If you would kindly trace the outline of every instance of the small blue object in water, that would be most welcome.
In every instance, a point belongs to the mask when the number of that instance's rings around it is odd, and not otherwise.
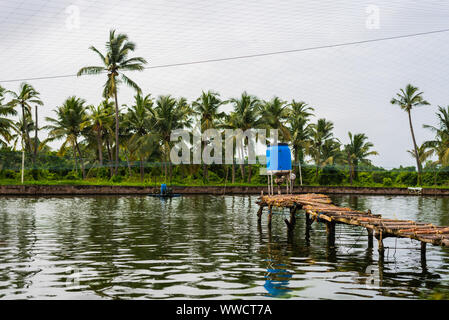
[[[166,193],[167,189],[167,185],[165,184],[161,184],[161,194],[162,194]]]
[[[276,145],[269,145],[266,151],[267,167],[267,171],[275,172],[284,171],[288,171],[292,169],[291,156],[291,152],[289,148],[287,143],[280,143]]]

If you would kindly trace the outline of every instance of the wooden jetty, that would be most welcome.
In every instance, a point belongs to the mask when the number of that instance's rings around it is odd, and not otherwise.
[[[283,195],[261,195],[256,203],[260,206],[257,214],[260,223],[264,207],[268,207],[268,223],[270,227],[274,208],[290,208],[290,220],[284,219],[290,232],[296,224],[296,213],[302,209],[306,217],[306,230],[309,230],[314,221],[326,223],[328,240],[332,246],[335,244],[335,224],[342,224],[360,226],[366,228],[368,235],[368,240],[369,246],[372,246],[374,236],[378,241],[378,246],[379,254],[383,257],[384,249],[383,240],[388,237],[405,238],[413,239],[421,242],[421,257],[425,260],[426,248],[426,244],[429,243],[433,245],[445,246],[449,246],[449,227],[442,227],[427,223],[417,222],[409,220],[402,220],[382,218],[381,214],[374,214],[369,211],[366,212],[354,210],[350,208],[335,206],[327,195],[319,194],[287,194]]]

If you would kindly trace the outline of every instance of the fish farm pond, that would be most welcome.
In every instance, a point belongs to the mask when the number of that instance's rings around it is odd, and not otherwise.
[[[409,239],[388,238],[384,240],[385,251],[383,259],[379,259],[376,241],[373,247],[369,246],[366,228],[336,225],[334,246],[328,244],[325,224],[314,223],[308,235],[305,230],[305,214],[299,210],[295,227],[289,233],[284,220],[290,216],[288,210],[274,209],[270,228],[264,218],[258,224],[258,195],[234,196],[190,195],[169,199],[141,196],[2,197],[0,204],[0,299],[422,299],[449,298],[449,248],[428,245],[425,263],[420,259],[420,242]],[[331,199],[337,205],[381,215],[386,218],[411,220],[449,227],[449,197],[405,196],[332,195]]]

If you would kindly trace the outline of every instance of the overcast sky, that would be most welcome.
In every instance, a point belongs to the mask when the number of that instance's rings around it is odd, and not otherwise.
[[[0,0],[0,85],[11,90],[17,90],[20,82],[11,80],[75,74],[83,66],[100,64],[99,58],[87,48],[92,45],[103,51],[111,27],[127,35],[138,45],[134,55],[147,58],[150,67],[171,64],[315,47],[440,30],[449,28],[449,1],[368,1],[228,0],[193,0],[175,1],[149,0],[120,1],[114,0],[86,1]],[[430,132],[422,128],[423,124],[436,124],[435,113],[438,105],[449,106],[449,31],[413,37],[244,59],[180,66],[150,69],[128,75],[138,83],[146,94],[184,96],[191,100],[196,99],[202,91],[211,89],[220,92],[223,98],[235,97],[245,90],[263,99],[269,99],[276,95],[288,100],[303,100],[315,108],[317,118],[324,117],[334,122],[336,135],[344,143],[348,143],[347,131],[366,133],[380,155],[372,158],[374,163],[388,168],[415,164],[406,150],[412,148],[407,114],[389,103],[397,91],[410,83],[420,88],[431,105],[413,110],[413,120],[418,143],[433,137]],[[81,96],[91,104],[100,103],[105,75],[73,77],[28,81],[40,92],[45,105],[40,113],[40,124],[48,116],[53,116],[53,109],[71,95]],[[119,91],[119,104],[132,103],[133,91],[124,87]]]

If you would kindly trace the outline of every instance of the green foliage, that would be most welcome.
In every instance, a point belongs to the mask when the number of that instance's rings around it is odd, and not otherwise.
[[[319,174],[319,178],[318,180],[320,185],[336,185],[341,184],[343,180],[345,177],[344,173],[342,172],[334,166],[333,166],[328,165],[323,168]]]
[[[371,173],[373,183],[383,183],[385,178],[389,178],[389,173],[386,171],[375,171]]]
[[[383,181],[383,185],[387,187],[389,187],[393,185],[393,182],[391,178],[384,178]]]
[[[79,174],[80,173],[78,173],[74,171],[70,171],[64,178],[64,179],[69,180],[79,180],[81,178]]]
[[[114,175],[110,180],[110,182],[117,183],[121,183],[123,181],[123,177],[119,175]]]
[[[417,179],[418,177],[416,172],[400,172],[397,176],[395,180],[396,183],[398,184],[410,186],[413,186],[417,184]]]
[[[16,175],[16,172],[12,170],[8,169],[5,169],[0,171],[0,178],[5,179],[15,179]]]

